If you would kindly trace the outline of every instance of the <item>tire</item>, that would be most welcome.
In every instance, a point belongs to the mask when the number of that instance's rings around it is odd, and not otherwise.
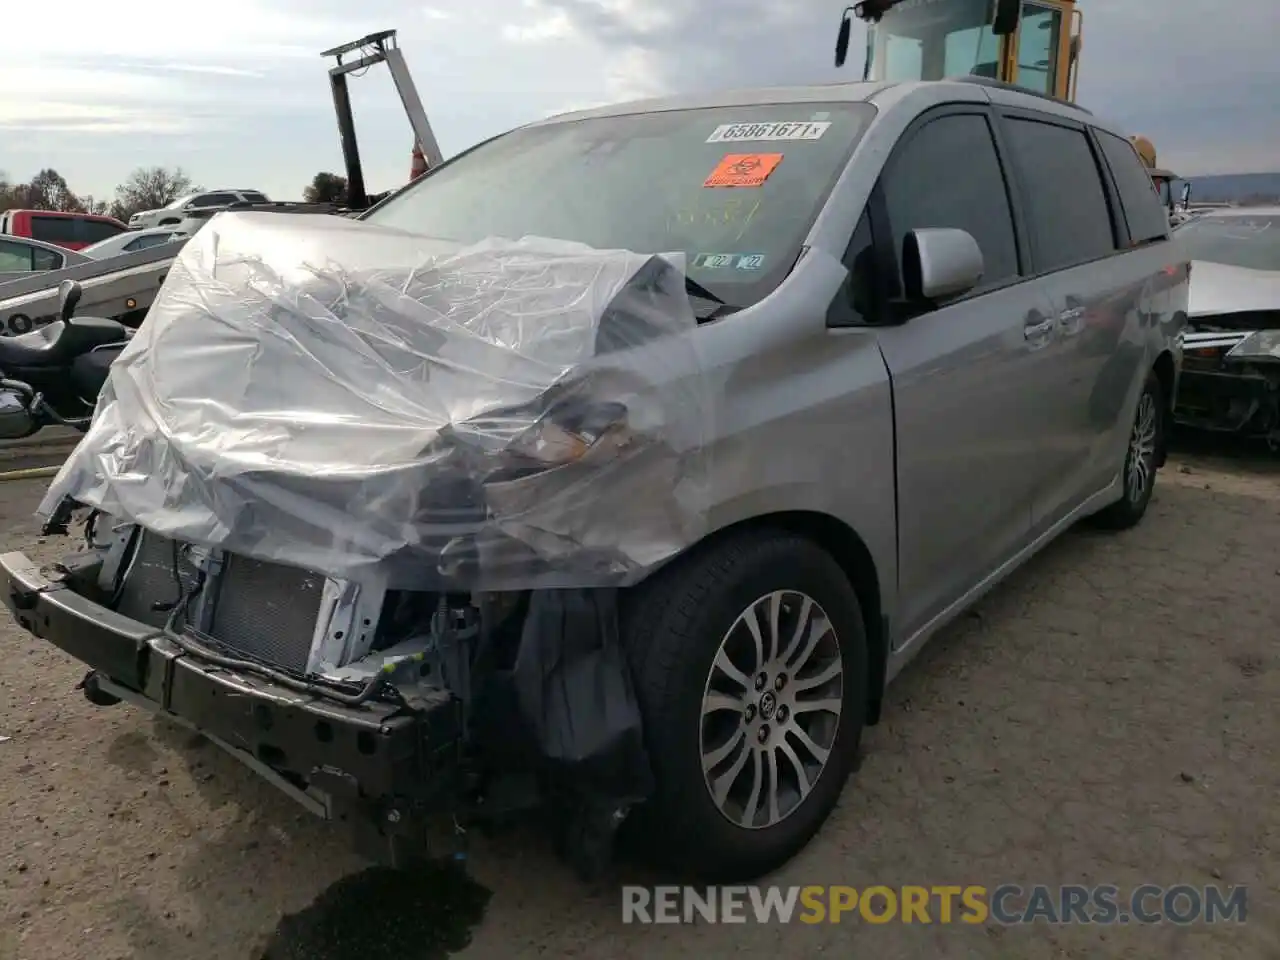
[[[1152,370],[1148,375],[1136,409],[1121,475],[1123,492],[1121,499],[1100,511],[1091,518],[1095,525],[1103,529],[1122,530],[1136,526],[1145,514],[1153,492],[1166,430],[1168,414],[1160,381]],[[1142,482],[1135,481],[1135,468]]]
[[[827,819],[855,762],[866,710],[868,658],[865,629],[857,597],[842,569],[830,555],[806,538],[778,530],[760,530],[733,535],[669,565],[629,595],[623,609],[623,642],[634,678],[655,778],[655,793],[633,818],[646,854],[683,874],[720,882],[751,880],[779,867],[805,847]],[[777,595],[784,649],[797,672],[761,689],[754,682],[742,689],[713,665],[728,634],[733,665],[745,673],[756,647],[741,615],[761,601],[767,627],[770,598]],[[739,767],[727,805],[740,822],[734,822],[717,805],[703,772],[703,754],[741,737],[739,744],[712,771],[719,778],[727,768]],[[787,786],[778,804],[779,821],[770,823],[769,790],[759,789],[760,802],[752,826],[743,826],[757,762],[766,787],[769,768],[766,751],[784,771],[778,781]],[[803,613],[824,615],[832,629],[821,634],[807,662],[788,644]],[[805,770],[810,789],[803,795],[797,770],[818,759],[793,732],[798,726],[819,749],[830,744],[824,765]],[[734,709],[714,711],[712,722],[703,722],[704,695],[712,688],[735,695]],[[800,686],[831,672],[838,661],[840,679],[807,689]],[[760,746],[760,727],[767,725],[767,746]],[[794,758],[779,750],[779,732]],[[828,709],[813,709],[814,699],[823,699]]]

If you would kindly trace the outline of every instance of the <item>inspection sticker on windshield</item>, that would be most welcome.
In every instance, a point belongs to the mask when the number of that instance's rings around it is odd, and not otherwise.
[[[699,254],[694,258],[693,267],[704,269],[716,269],[732,266],[737,257],[735,254]]]
[[[746,123],[723,124],[715,128],[705,143],[755,141],[759,142],[778,141],[819,140],[831,125],[830,121],[822,122],[804,121],[800,122]]]
[[[705,188],[738,187],[760,187],[783,160],[784,154],[729,154],[724,157],[703,183]]]
[[[765,254],[733,254],[723,253],[717,254],[703,253],[695,256],[692,264],[693,268],[707,269],[734,268],[740,270],[758,270],[763,266]]]

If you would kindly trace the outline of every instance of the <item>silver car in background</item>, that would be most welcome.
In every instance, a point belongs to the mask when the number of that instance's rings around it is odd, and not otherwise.
[[[1184,337],[1185,371],[1174,412],[1176,421],[1189,427],[1264,440],[1273,448],[1280,447],[1280,206],[1221,208],[1203,214],[1175,230],[1175,237],[1192,263],[1188,333]]]
[[[54,244],[23,237],[0,235],[0,282],[29,278],[34,273],[62,269],[89,262],[90,258],[79,252]]]
[[[169,228],[155,228],[157,229],[130,230],[105,239],[82,249],[81,253],[88,258],[100,260],[187,239],[190,235],[184,230]]]

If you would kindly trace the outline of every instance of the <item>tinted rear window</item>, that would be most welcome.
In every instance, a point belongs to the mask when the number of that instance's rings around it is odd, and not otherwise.
[[[174,235],[170,233],[155,234],[139,237],[125,244],[123,250],[131,252],[163,244],[169,242]]]
[[[1112,134],[1098,130],[1097,136],[1117,187],[1132,242],[1137,244],[1168,238],[1168,216],[1153,182],[1132,144]]]
[[[773,104],[647,113],[578,120],[516,130],[479,147],[430,173],[366,217],[371,222],[468,244],[492,237],[538,236],[581,242],[600,249],[627,249],[641,253],[686,253],[689,275],[731,304],[744,306],[769,292],[793,266],[805,237],[875,110],[869,103]]]
[[[242,197],[247,201],[255,203],[265,203],[269,202],[268,198],[262,193],[250,191],[242,192]]]
[[[1042,271],[1060,269],[1108,255],[1116,249],[1110,210],[1100,172],[1087,136],[1083,131],[1050,123],[1010,117],[1005,127],[1017,164],[1025,192],[1038,269]]]
[[[108,221],[95,220],[78,217],[60,217],[33,215],[31,219],[31,231],[33,239],[56,244],[73,243],[90,244],[117,235],[123,228]]]

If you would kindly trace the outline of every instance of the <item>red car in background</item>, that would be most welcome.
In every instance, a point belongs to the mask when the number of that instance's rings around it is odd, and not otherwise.
[[[127,225],[112,217],[90,214],[27,209],[16,209],[0,212],[0,233],[42,241],[73,250],[78,250],[127,230]]]

